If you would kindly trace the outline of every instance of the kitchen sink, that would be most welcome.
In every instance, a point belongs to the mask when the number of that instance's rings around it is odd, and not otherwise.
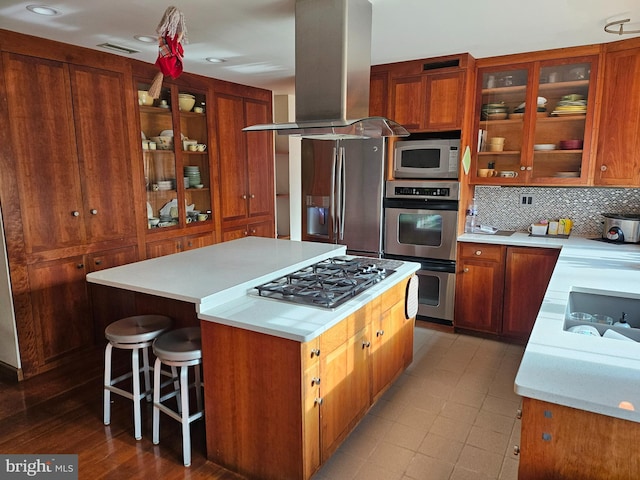
[[[603,291],[573,287],[569,294],[569,300],[566,308],[564,330],[579,325],[589,325],[595,327],[602,336],[609,329],[640,342],[640,296],[633,297],[628,294],[622,294],[618,295]],[[618,326],[574,320],[569,317],[572,312],[584,312],[592,315],[598,314],[611,316],[616,323],[622,316],[623,311],[626,315],[626,321],[632,328],[626,328]]]

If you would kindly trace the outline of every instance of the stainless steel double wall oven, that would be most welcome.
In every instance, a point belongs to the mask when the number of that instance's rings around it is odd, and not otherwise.
[[[416,180],[395,180],[386,182],[386,191],[384,203],[385,224],[384,243],[384,257],[419,262],[422,268],[417,272],[419,279],[419,299],[418,318],[447,325],[452,325],[453,318],[455,279],[456,243],[459,196],[459,182],[453,182]]]

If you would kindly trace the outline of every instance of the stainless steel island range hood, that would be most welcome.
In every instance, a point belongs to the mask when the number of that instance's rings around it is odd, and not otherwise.
[[[268,124],[245,127],[244,131],[276,130],[279,134],[319,138],[375,138],[393,136],[408,136],[409,132],[405,128],[393,121],[382,117],[369,117],[369,96],[371,53],[372,6],[368,0],[295,0],[295,99],[296,121],[292,123]]]

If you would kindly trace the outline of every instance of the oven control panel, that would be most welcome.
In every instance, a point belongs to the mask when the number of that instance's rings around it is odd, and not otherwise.
[[[422,199],[427,198],[431,198],[441,200],[459,200],[459,182],[436,182],[414,181],[386,181],[386,198]]]

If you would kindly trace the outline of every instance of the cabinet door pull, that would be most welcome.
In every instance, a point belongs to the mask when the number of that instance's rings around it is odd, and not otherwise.
[[[322,405],[323,401],[323,398],[319,397],[317,397],[316,399],[315,397],[314,404],[317,405]]]
[[[95,261],[95,265],[100,265],[102,264],[102,260],[96,259]]]
[[[368,341],[364,341],[362,342],[362,346],[363,350],[365,348],[369,348],[371,345],[372,344]]]
[[[312,386],[319,385],[320,383],[320,378],[316,377],[313,377],[311,383]]]
[[[312,349],[311,352],[311,358],[315,357],[313,356],[319,357],[320,355],[320,349]]]
[[[602,165],[600,168],[601,171],[603,172],[607,170],[607,166],[606,165]]]
[[[525,166],[520,166],[520,170],[523,171],[525,170]]]
[[[463,270],[464,273],[468,273],[469,272],[469,268],[467,267],[466,266]]]
[[[482,253],[482,251],[480,250],[476,250],[475,253],[476,256],[480,256]]]
[[[256,229],[251,229],[251,235],[255,235],[256,233]]]
[[[243,196],[242,194],[242,199],[246,200],[247,199],[247,195],[245,193]]]
[[[252,193],[250,196],[251,199],[254,199],[255,197],[254,193],[253,195]]]
[[[72,216],[77,217],[80,215],[79,211],[73,211],[71,212]]]
[[[531,168],[533,167],[530,166],[526,167],[526,169],[527,171],[531,171],[533,169]]]
[[[376,332],[376,336],[379,337],[384,335],[384,330],[379,330]]]
[[[517,419],[521,419],[522,417],[522,409],[517,409],[516,413],[516,417]]]
[[[520,451],[520,446],[518,445],[514,445],[513,452],[514,455],[517,456],[519,455]]]
[[[97,209],[91,209],[90,212],[93,215],[97,215],[98,212]]]
[[[77,269],[82,269],[84,268],[84,264],[82,263],[78,263],[77,265]]]

